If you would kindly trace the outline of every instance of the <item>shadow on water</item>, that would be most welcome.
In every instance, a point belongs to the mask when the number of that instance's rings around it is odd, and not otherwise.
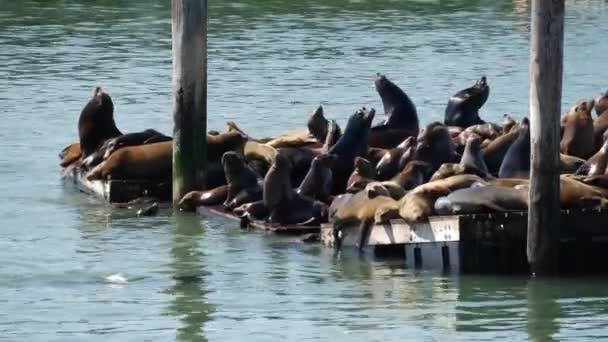
[[[176,339],[180,341],[206,341],[203,330],[205,322],[209,321],[213,308],[206,300],[205,280],[207,273],[203,259],[204,254],[200,243],[204,230],[199,216],[177,212],[171,218],[171,247],[170,252],[173,260],[169,265],[171,278],[175,281],[175,285],[168,289],[167,293],[173,296],[167,312],[180,320],[182,325],[177,331]]]

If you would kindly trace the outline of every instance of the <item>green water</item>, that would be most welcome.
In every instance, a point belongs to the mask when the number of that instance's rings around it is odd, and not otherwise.
[[[267,234],[242,232],[236,224],[216,218],[162,212],[159,217],[135,219],[135,210],[117,210],[60,184],[57,151],[75,140],[78,114],[97,84],[105,86],[115,100],[117,125],[125,132],[152,128],[171,133],[171,72],[170,1],[158,0],[37,0],[0,0],[0,197],[0,341],[266,341],[270,340],[395,341],[595,340],[608,339],[608,289],[604,278],[541,280],[487,276],[445,276],[436,272],[408,270],[400,260],[376,260],[347,253],[337,256],[319,245],[304,245]],[[226,120],[234,120],[256,136],[270,135],[303,126],[309,111],[322,102],[329,117],[344,123],[348,115],[361,105],[382,107],[372,85],[375,72],[385,73],[412,96],[424,124],[441,117],[448,96],[486,74],[492,90],[481,116],[498,121],[506,111],[521,117],[527,113],[528,6],[526,1],[390,1],[386,0],[320,1],[235,0],[210,2],[209,39],[209,128],[222,130]],[[607,24],[608,4],[602,0],[567,1],[564,91],[564,107],[606,89]]]

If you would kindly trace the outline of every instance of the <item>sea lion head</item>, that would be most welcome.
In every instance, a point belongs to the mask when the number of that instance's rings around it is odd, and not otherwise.
[[[245,162],[242,157],[233,151],[228,151],[223,154],[221,160],[227,180],[233,177],[241,172],[245,167]]]
[[[596,113],[598,116],[600,115],[607,110],[608,110],[608,89],[607,91],[600,95],[595,101],[596,105],[595,106]]]
[[[455,153],[455,149],[453,141],[447,128],[443,123],[437,122],[433,122],[426,126],[417,138],[417,142],[415,154],[415,159],[425,161],[430,163],[437,167],[453,158]]]
[[[503,116],[503,120],[502,124],[503,134],[506,134],[510,132],[513,127],[517,125],[517,122],[515,121],[510,113],[505,113]]]
[[[593,99],[585,99],[583,100],[579,100],[576,104],[571,110],[570,112],[571,112],[584,115],[590,118],[592,118],[592,117],[591,113],[593,109],[595,104],[595,100]]]
[[[373,199],[379,196],[383,196],[390,197],[390,193],[386,187],[380,183],[378,182],[373,182],[366,185],[366,186],[363,191],[366,193],[368,199]]]
[[[360,157],[356,157],[354,163],[354,171],[358,173],[362,176],[366,178],[370,178],[370,179],[374,178],[375,172],[373,166],[371,162],[364,158]]]
[[[319,105],[311,114],[307,124],[308,129],[310,134],[319,141],[323,142],[326,138],[328,129],[328,124],[329,124],[328,120],[324,116],[323,106]]]
[[[113,113],[114,109],[113,101],[112,100],[110,96],[101,86],[97,86],[94,91],[94,94],[92,99],[94,102],[99,108],[99,109],[103,109]]]

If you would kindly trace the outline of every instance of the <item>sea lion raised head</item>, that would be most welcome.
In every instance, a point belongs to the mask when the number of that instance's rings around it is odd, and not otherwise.
[[[418,132],[419,126],[419,122],[416,108],[411,100],[402,89],[397,86],[384,75],[377,73],[374,83],[377,91],[382,101],[385,113],[388,115],[388,119],[381,125],[392,129],[403,129]]]
[[[570,155],[585,159],[589,158],[595,151],[594,138],[594,125],[591,113],[595,103],[593,99],[589,100],[581,100],[568,111],[562,119],[564,129],[562,138],[560,142],[560,152],[564,154]]]
[[[488,169],[483,157],[481,150],[481,141],[479,137],[475,135],[471,135],[468,139],[466,143],[465,149],[460,161],[460,165],[467,169],[476,169],[483,174],[488,175]]]
[[[595,106],[596,114],[599,116],[608,110],[608,90],[602,94],[600,96],[599,95],[595,101]]]
[[[453,95],[449,100],[445,110],[445,114],[444,123],[449,126],[454,126],[467,127],[485,122],[479,118],[478,111],[485,103],[489,95],[490,89],[485,76],[482,76],[473,86],[462,90]]]
[[[323,108],[320,104],[311,114],[309,119],[307,123],[308,130],[310,135],[311,135],[319,141],[324,142],[326,138],[328,129],[329,122],[324,116],[324,112]]]
[[[80,145],[82,152],[82,157],[84,158],[96,151],[106,140],[123,134],[118,129],[114,121],[114,106],[111,97],[100,87],[96,87],[93,96],[82,110],[79,119],[78,126]]]
[[[274,156],[274,160],[264,179],[263,196],[264,205],[271,211],[279,205],[283,201],[287,201],[291,200],[293,191],[290,178],[291,163],[288,158],[279,153]]]
[[[356,157],[354,163],[354,169],[347,182],[346,191],[350,193],[355,193],[362,190],[367,184],[375,180],[375,170],[371,162],[366,159],[361,157]]]
[[[331,172],[332,165],[336,160],[336,156],[329,154],[323,154],[315,157],[312,161],[308,172],[301,183],[297,191],[298,194],[304,196],[314,199],[324,201],[328,201],[331,194],[332,184],[332,170]]]
[[[521,122],[517,137],[509,147],[505,154],[498,172],[499,178],[529,178],[530,168],[530,133],[529,120],[525,117]]]

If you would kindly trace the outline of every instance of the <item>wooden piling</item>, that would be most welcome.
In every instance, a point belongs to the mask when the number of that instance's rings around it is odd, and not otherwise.
[[[207,68],[207,0],[172,0],[172,41],[173,63],[173,167],[172,196],[174,205],[189,191],[202,188],[204,184],[206,164],[206,146]]]
[[[556,272],[557,268],[560,217],[559,186],[559,155],[563,52],[564,6],[564,0],[533,0],[531,14],[530,59],[530,102],[531,164],[527,242],[527,256],[532,274],[550,274]]]

